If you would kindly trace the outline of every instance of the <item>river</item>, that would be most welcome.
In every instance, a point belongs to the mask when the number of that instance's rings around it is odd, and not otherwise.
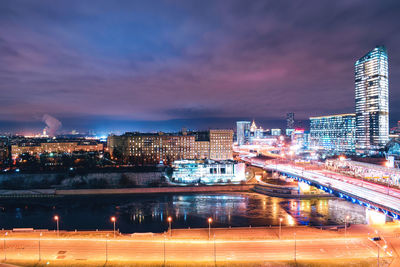
[[[282,225],[311,225],[315,226],[344,224],[345,218],[349,216],[348,222],[355,224],[365,224],[370,223],[371,217],[376,219],[379,214],[372,214],[364,207],[336,198],[327,198],[303,200],[277,198],[253,193],[218,193],[214,194],[181,194],[117,196],[64,197],[40,199],[0,199],[0,228],[10,229],[17,228],[54,229],[56,225],[52,217],[57,214],[60,218],[60,229],[71,230],[98,230],[112,229],[111,216],[117,216],[116,226],[122,233],[143,232],[162,232],[168,228],[167,217],[172,216],[172,228],[189,228],[208,227],[207,218],[213,217],[212,227],[239,227],[279,225],[279,219],[282,218]]]

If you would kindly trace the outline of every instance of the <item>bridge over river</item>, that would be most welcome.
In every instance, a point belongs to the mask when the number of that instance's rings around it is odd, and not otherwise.
[[[260,167],[266,170],[275,171],[281,174],[316,187],[324,191],[353,202],[381,212],[395,219],[399,219],[400,213],[400,190],[393,189],[387,190],[383,186],[367,182],[354,182],[351,180],[358,180],[347,177],[349,179],[344,179],[344,176],[339,175],[329,175],[323,172],[316,170],[309,170],[289,164],[272,164],[267,161],[264,163],[250,161],[248,162],[254,166]]]

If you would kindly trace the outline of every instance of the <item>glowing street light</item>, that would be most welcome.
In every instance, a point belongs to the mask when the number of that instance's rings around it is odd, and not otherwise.
[[[56,215],[54,217],[55,222],[56,220],[57,230],[57,237],[59,237],[59,217],[60,216]]]
[[[114,216],[113,215],[110,219],[112,223],[113,221],[113,235],[115,239],[115,234],[116,228],[115,230],[116,226],[116,217]]]
[[[209,231],[209,235],[208,236],[210,240],[211,227],[211,224],[213,220],[212,220],[211,216],[209,219],[208,217]]]
[[[39,253],[38,258],[39,256],[39,263],[41,260],[41,244],[40,244],[42,233],[40,233],[38,241],[38,247]]]
[[[390,187],[389,183],[390,177],[391,176],[387,177],[387,193],[389,196],[390,192]],[[386,161],[385,164],[385,165],[387,168],[391,168],[392,166],[391,162],[390,161]]]
[[[279,220],[279,239],[281,239],[281,224],[283,220],[281,217]]]
[[[172,217],[170,215],[167,219],[168,223],[169,223],[169,227],[170,237],[172,236],[172,229],[171,225],[172,221]]]
[[[340,162],[341,161],[345,161],[346,159],[346,157],[342,155],[340,156],[339,157]]]
[[[8,232],[5,232],[5,234],[3,240],[4,255],[4,261],[8,260],[7,259],[6,252],[6,237],[8,234]]]

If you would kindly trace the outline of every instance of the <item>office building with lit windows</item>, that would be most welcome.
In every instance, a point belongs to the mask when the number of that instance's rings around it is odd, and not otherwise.
[[[310,148],[314,150],[322,150],[332,154],[350,154],[355,152],[355,131],[356,129],[355,124],[356,118],[355,114],[340,114],[338,115],[334,115],[315,117],[310,117]]]
[[[162,133],[140,133],[136,132],[126,133],[120,136],[110,135],[107,140],[107,147],[111,156],[114,160],[130,164],[139,165],[170,164],[176,160],[187,159],[202,159],[225,160],[233,159],[233,130],[210,130],[206,132]]]
[[[388,64],[388,58],[385,46],[378,46],[356,61],[355,66],[355,100],[356,122],[356,149],[358,153],[367,154],[375,153],[380,149],[384,148],[389,140],[389,117]]]

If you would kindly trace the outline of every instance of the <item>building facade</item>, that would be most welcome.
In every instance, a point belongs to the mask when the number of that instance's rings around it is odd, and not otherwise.
[[[160,133],[126,133],[120,136],[112,135],[107,138],[107,147],[113,159],[126,163],[137,165],[152,165],[161,163],[166,164],[170,164],[176,160],[185,159],[203,159],[226,160],[233,158],[233,130],[210,130],[207,132],[195,132],[170,134]]]
[[[292,112],[286,114],[286,128],[289,129],[294,129],[295,127],[295,116],[294,118],[295,114]]]
[[[329,152],[333,154],[338,154],[345,153],[347,154],[355,152],[355,132],[356,128],[355,126],[356,118],[356,114],[338,114],[340,115],[335,115],[315,117],[310,117],[310,148],[317,150],[324,150]]]
[[[38,144],[33,145],[29,145],[17,144],[11,145],[11,155],[13,160],[14,160],[23,154],[28,154],[36,156],[40,156],[41,154],[48,153],[70,153],[82,151],[87,152],[103,152],[103,144],[96,142],[92,141],[74,142],[67,142],[45,142]]]
[[[251,125],[251,122],[249,121],[239,121],[235,124],[237,124],[237,132],[236,137],[237,135],[237,144],[239,145],[243,145],[247,143]]]
[[[385,46],[378,46],[356,61],[355,66],[355,99],[356,121],[356,146],[357,152],[365,154],[373,153],[383,148],[389,140],[389,117],[388,64],[388,58]]]
[[[210,160],[177,160],[172,164],[173,170],[171,177],[168,178],[175,183],[187,183],[185,184],[198,183],[210,184],[221,183],[238,183],[246,181],[245,174],[245,164],[236,162],[231,160],[218,161]]]

